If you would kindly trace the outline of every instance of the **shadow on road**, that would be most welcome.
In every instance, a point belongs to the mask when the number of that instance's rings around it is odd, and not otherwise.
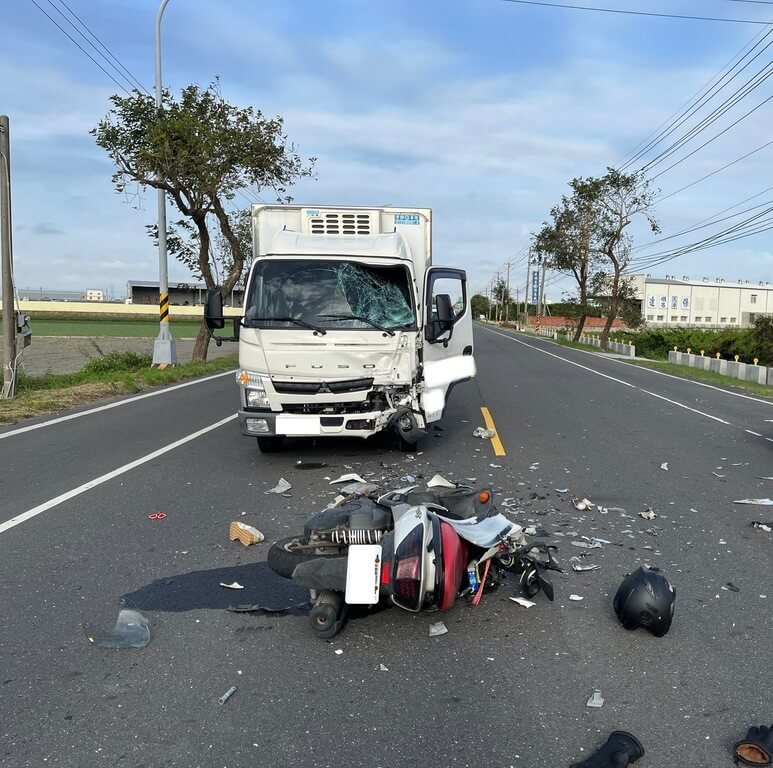
[[[273,611],[293,606],[288,615],[307,612],[309,595],[307,591],[293,584],[290,580],[278,577],[265,562],[251,564],[197,571],[169,576],[158,579],[143,587],[122,596],[123,603],[129,607],[147,611],[182,612],[200,609],[223,609],[243,605],[258,605]],[[239,590],[221,587],[220,583],[232,584],[234,580],[245,587]]]

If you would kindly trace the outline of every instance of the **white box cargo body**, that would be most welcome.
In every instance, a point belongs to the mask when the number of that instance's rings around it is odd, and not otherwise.
[[[412,449],[430,422],[440,420],[450,386],[474,376],[471,314],[464,270],[432,266],[431,209],[422,208],[253,205],[252,222],[254,259],[246,287],[244,313],[238,327],[240,400],[239,420],[242,433],[257,438],[261,451],[279,450],[285,436],[333,436],[368,437],[387,428],[396,430],[402,449]],[[207,319],[216,314],[208,305]]]

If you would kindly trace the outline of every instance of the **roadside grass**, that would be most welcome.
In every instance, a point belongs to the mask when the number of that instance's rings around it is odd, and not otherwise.
[[[0,424],[12,424],[26,418],[63,410],[113,396],[137,393],[147,389],[216,373],[236,367],[238,363],[237,355],[217,359],[203,363],[189,363],[163,369],[151,368],[152,356],[126,352],[115,352],[90,360],[78,373],[60,374],[47,373],[39,376],[20,375],[17,390],[17,396],[11,400],[0,400]]]
[[[33,317],[31,321],[33,336],[78,337],[129,337],[152,338],[157,336],[159,331],[159,321],[147,319],[140,320],[122,319],[92,319],[49,318],[41,319]],[[172,334],[175,338],[196,338],[202,321],[194,320],[173,320],[169,323]]]

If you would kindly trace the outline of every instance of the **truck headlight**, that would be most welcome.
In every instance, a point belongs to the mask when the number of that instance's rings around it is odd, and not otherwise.
[[[236,374],[237,381],[245,388],[245,398],[247,407],[258,408],[270,408],[270,402],[265,390],[265,386],[262,377],[256,374],[241,370]]]

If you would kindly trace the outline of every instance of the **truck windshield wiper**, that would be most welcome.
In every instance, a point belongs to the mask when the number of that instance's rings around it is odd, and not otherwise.
[[[378,324],[364,317],[351,314],[322,314],[317,317],[324,318],[346,320],[355,320],[363,322],[374,328],[393,336],[396,335],[394,331]]]
[[[321,335],[326,335],[327,331],[324,329],[316,326],[305,321],[290,317],[260,317],[258,318],[249,318],[244,320],[244,325],[247,327],[257,327],[252,323],[269,322],[273,321],[282,322],[290,322],[317,332]]]

